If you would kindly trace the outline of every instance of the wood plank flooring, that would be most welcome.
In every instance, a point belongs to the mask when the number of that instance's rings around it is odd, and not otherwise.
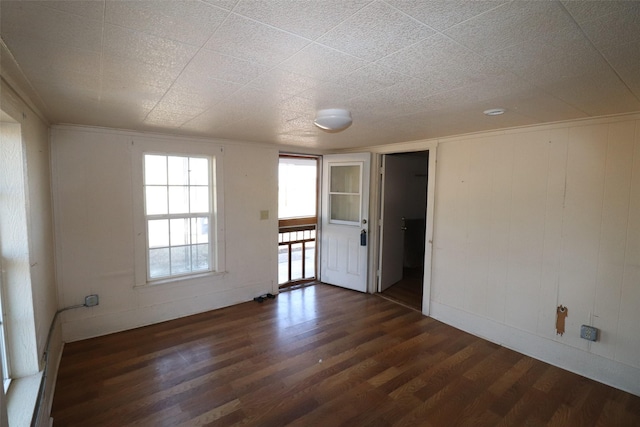
[[[398,302],[416,310],[422,311],[423,279],[423,268],[418,268],[416,269],[404,269],[403,278],[398,282],[394,284],[379,294],[381,296]]]
[[[475,337],[382,298],[318,284],[282,293],[274,300],[247,303],[152,326],[65,345],[51,413],[57,426],[285,426],[640,426],[640,398],[530,358]]]

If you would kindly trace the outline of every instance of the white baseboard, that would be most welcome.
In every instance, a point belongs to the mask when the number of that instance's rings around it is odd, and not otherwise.
[[[430,301],[430,316],[435,319],[464,331],[518,352],[558,367],[633,394],[640,397],[640,369],[555,341],[485,318],[434,301]]]
[[[63,342],[72,342],[137,328],[213,310],[252,300],[255,296],[266,293],[271,292],[271,284],[260,283],[229,289],[212,294],[203,295],[120,311],[110,311],[102,314],[85,317],[78,317],[62,320]]]

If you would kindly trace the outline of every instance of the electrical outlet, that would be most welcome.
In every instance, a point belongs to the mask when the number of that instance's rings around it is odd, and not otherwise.
[[[88,307],[97,306],[99,303],[99,297],[97,294],[93,294],[85,297],[85,306]]]
[[[580,331],[580,337],[587,340],[592,341],[597,341],[598,337],[598,332],[600,331],[596,328],[591,326],[586,325],[582,325]]]

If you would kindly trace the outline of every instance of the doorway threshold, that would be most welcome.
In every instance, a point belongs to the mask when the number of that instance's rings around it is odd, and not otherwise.
[[[416,306],[408,304],[399,300],[383,294],[383,293],[376,292],[374,295],[378,296],[384,299],[392,302],[412,310],[417,312],[422,313],[421,309]]]
[[[284,292],[297,289],[300,289],[308,286],[320,284],[322,282],[315,280],[309,280],[307,281],[296,282],[294,283],[281,285],[279,288],[279,292]]]

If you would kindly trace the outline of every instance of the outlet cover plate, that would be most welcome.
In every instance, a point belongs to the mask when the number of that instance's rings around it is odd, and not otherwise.
[[[587,340],[592,341],[597,341],[598,337],[598,329],[594,327],[586,325],[582,325],[580,331],[580,337]]]
[[[99,296],[96,294],[92,295],[90,295],[85,297],[85,306],[90,307],[95,306],[99,304]]]

